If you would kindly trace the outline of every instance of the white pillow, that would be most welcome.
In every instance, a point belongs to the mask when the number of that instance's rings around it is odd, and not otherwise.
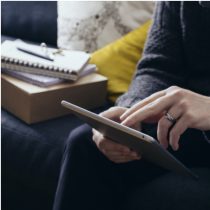
[[[82,50],[92,52],[121,37],[123,35],[138,27],[149,19],[151,18],[154,6],[154,2],[149,1],[145,2],[133,1],[87,1],[89,2],[81,1],[72,1],[66,2],[62,1],[58,1],[58,47],[75,50]]]

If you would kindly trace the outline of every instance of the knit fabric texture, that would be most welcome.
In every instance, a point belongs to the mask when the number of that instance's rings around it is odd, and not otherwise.
[[[146,43],[142,59],[138,63],[136,72],[128,91],[117,99],[116,105],[120,106],[129,107],[148,96],[157,91],[168,88],[169,86],[176,85],[210,97],[210,9],[200,6],[198,2],[157,2],[152,24]]]
[[[197,2],[157,2],[152,25],[145,46],[142,58],[138,63],[136,72],[128,91],[117,99],[116,104],[117,106],[130,107],[139,101],[147,97],[153,93],[167,88],[173,85],[179,86],[210,97],[210,8],[203,7]],[[204,133],[204,137],[210,144],[210,135],[208,131]]]

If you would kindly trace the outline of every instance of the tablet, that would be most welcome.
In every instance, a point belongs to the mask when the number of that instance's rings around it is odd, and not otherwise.
[[[71,113],[75,115],[88,124],[92,127],[99,131],[106,137],[115,142],[119,143],[128,147],[137,152],[144,158],[148,161],[153,163],[166,169],[177,173],[195,178],[198,177],[192,171],[185,166],[171,154],[166,150],[152,137],[141,132],[125,126],[106,118],[82,108],[73,104],[63,100],[61,103],[66,108],[70,109]]]

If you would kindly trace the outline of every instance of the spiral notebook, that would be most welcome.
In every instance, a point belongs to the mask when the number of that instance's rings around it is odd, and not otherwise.
[[[90,58],[90,54],[88,54],[82,51],[71,51],[63,50],[59,53],[57,53],[59,49],[47,48],[48,53],[53,55],[53,61],[47,60],[27,53],[22,51],[18,50],[18,47],[24,47],[25,49],[29,49],[35,52],[39,52],[43,49],[39,46],[30,44],[20,41],[10,41],[6,40],[8,41],[3,42],[1,46],[1,67],[5,69],[29,73],[54,77],[68,80],[72,80],[74,81],[78,79],[80,74],[87,64]]]

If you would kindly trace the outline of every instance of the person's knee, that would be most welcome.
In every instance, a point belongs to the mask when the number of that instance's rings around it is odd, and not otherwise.
[[[74,151],[79,149],[80,148],[86,146],[87,148],[88,144],[91,144],[91,136],[92,134],[91,127],[85,124],[85,125],[80,126],[75,129],[72,131],[70,133],[65,146],[65,150],[69,151],[69,152],[74,150]]]

